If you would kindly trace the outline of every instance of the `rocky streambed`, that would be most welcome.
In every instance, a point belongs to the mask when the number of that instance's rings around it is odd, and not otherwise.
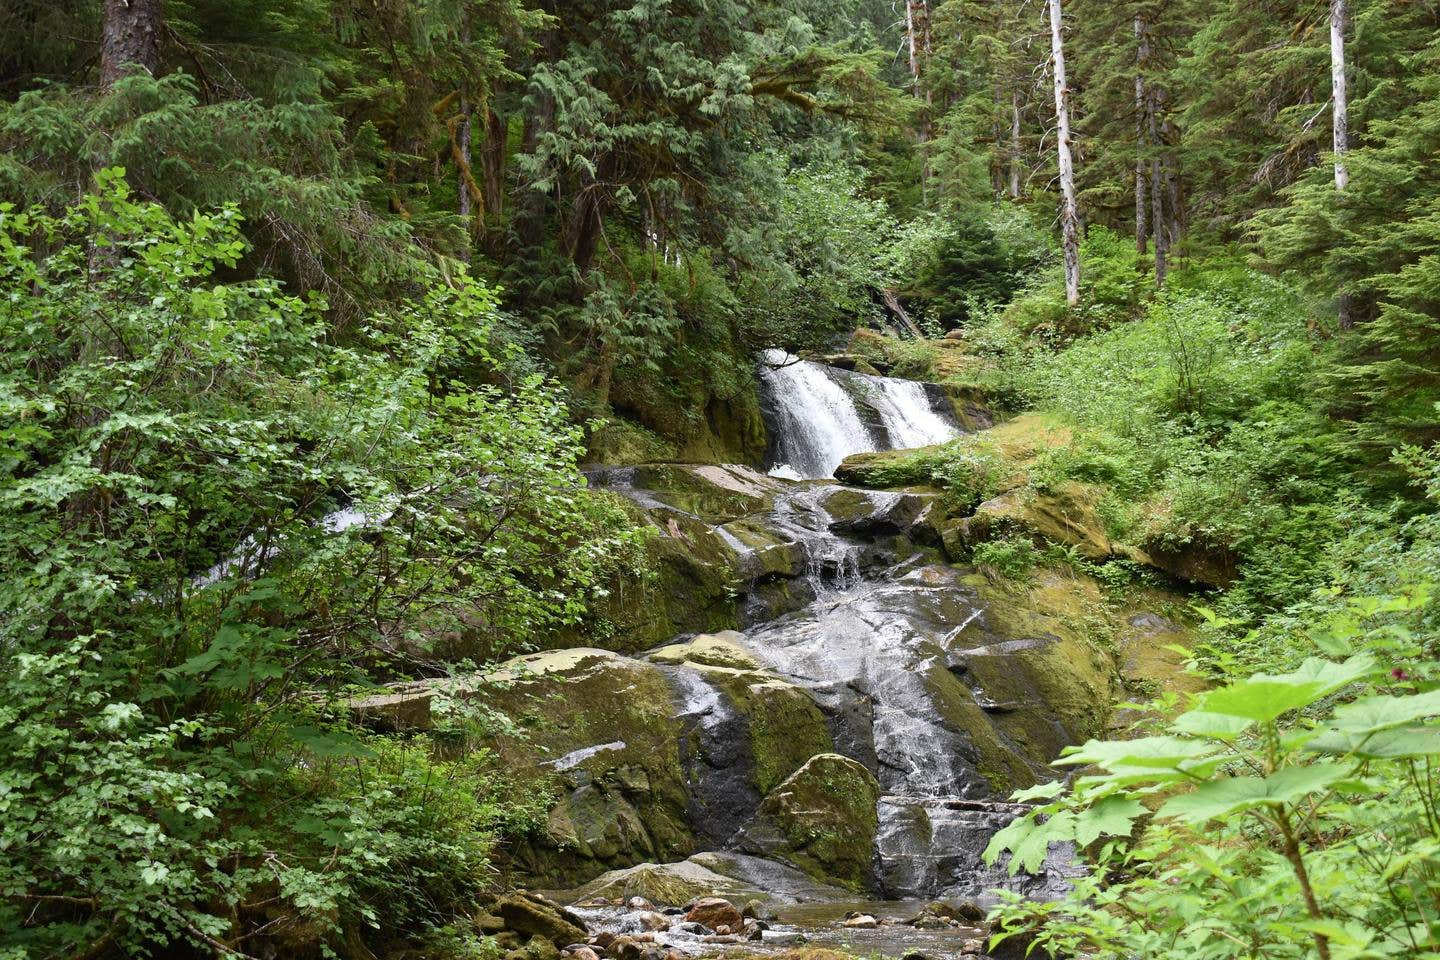
[[[954,955],[982,950],[984,914],[1002,888],[1044,898],[1062,892],[1074,871],[1068,851],[1054,848],[1039,874],[1014,876],[981,860],[990,838],[1024,809],[1005,800],[1013,790],[1054,775],[1048,765],[1065,746],[1107,733],[1131,672],[1156,662],[1150,653],[1182,638],[1182,628],[1162,615],[1163,595],[1141,592],[1124,604],[1104,597],[1096,581],[1068,567],[1038,570],[1023,582],[991,576],[965,565],[986,505],[961,512],[941,492],[919,488],[879,490],[790,477],[833,466],[848,445],[879,451],[916,436],[929,440],[958,428],[930,392],[874,378],[834,374],[813,364],[766,378],[775,450],[792,459],[770,476],[743,466],[656,464],[592,469],[589,483],[622,499],[651,530],[652,579],[617,590],[609,599],[605,646],[549,648],[462,683],[410,685],[354,705],[378,725],[426,727],[458,701],[477,700],[499,721],[488,744],[505,770],[553,798],[542,830],[503,851],[507,882],[546,892],[524,902],[564,916],[566,925],[543,935],[499,914],[495,922],[507,960],[549,960],[559,950],[581,960],[660,960],[670,956],[833,946],[868,955]],[[833,379],[824,412],[806,420],[806,382]]]

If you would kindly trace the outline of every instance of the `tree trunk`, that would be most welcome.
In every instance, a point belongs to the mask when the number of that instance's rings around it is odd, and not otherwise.
[[[100,89],[105,92],[133,66],[138,66],[153,76],[159,71],[159,46],[162,23],[162,0],[105,0],[104,5],[101,47],[100,72]]]
[[[1073,307],[1078,304],[1080,277],[1079,246],[1080,235],[1078,205],[1076,200],[1073,165],[1071,152],[1069,94],[1067,86],[1063,42],[1061,0],[1047,0],[1049,11],[1057,124],[1057,151],[1062,197],[1062,231],[1067,303]]]
[[[923,98],[927,103],[918,134],[921,157],[921,180],[922,204],[927,200],[929,191],[930,170],[928,146],[932,136],[931,117],[932,97],[923,87],[923,68],[930,51],[929,13],[927,0],[906,0],[906,35],[912,81],[912,93],[918,99]]]
[[[1344,160],[1349,148],[1348,91],[1345,60],[1345,32],[1348,13],[1346,0],[1330,0],[1330,31],[1333,121],[1334,178],[1337,191],[1347,190],[1349,175]],[[1338,323],[1342,330],[1353,327],[1353,312],[1349,295],[1342,289],[1337,296]]]
[[[472,155],[472,107],[468,99],[462,98],[460,102],[460,121],[457,133],[457,140],[461,163],[461,181],[459,185],[457,213],[468,222],[472,212],[471,195],[464,177],[464,171],[471,169]]]
[[[1330,31],[1333,119],[1333,141],[1335,182],[1337,190],[1345,190],[1348,184],[1348,172],[1344,163],[1344,156],[1349,151],[1348,100],[1344,40],[1347,16],[1347,0],[1330,0]]]
[[[1135,240],[1137,254],[1142,258],[1147,254],[1148,222],[1146,207],[1146,181],[1144,167],[1143,147],[1145,138],[1145,85],[1143,72],[1148,54],[1148,42],[1146,38],[1143,19],[1137,17],[1134,21],[1134,30],[1137,42],[1136,72],[1134,82],[1134,100],[1136,115],[1136,155],[1134,173]]]
[[[1010,145],[1009,170],[1009,194],[1012,199],[1019,199],[1021,185],[1020,164],[1022,151],[1021,144],[1021,117],[1020,94],[1018,90],[1012,91]]]
[[[504,171],[508,134],[508,124],[493,108],[487,111],[484,139],[481,152],[482,181],[487,219],[499,215],[504,209]]]

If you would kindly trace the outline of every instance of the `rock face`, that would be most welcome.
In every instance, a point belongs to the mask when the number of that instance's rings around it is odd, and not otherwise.
[[[631,897],[678,906],[705,895],[741,903],[781,887],[801,897],[971,898],[1015,881],[979,862],[988,839],[1020,811],[997,800],[1052,773],[1046,766],[1064,746],[1104,733],[1120,680],[1114,649],[1101,641],[1111,619],[1094,581],[1063,571],[1038,570],[1026,584],[999,580],[953,563],[956,522],[944,497],[922,489],[874,491],[821,483],[786,483],[743,468],[659,465],[596,471],[593,480],[624,496],[651,523],[667,557],[658,574],[659,592],[619,597],[614,651],[578,647],[521,657],[458,693],[481,696],[521,731],[492,741],[506,772],[530,778],[557,797],[541,833],[508,849],[508,873],[542,887],[580,888],[576,896]],[[420,729],[427,725],[436,691],[421,684],[352,705],[369,722]],[[1123,659],[1140,664],[1155,632],[1135,627]],[[1052,892],[1065,878],[1058,869],[1017,885]],[[1019,450],[1023,437],[999,445]]]
[[[696,849],[696,842],[687,817],[687,788],[675,746],[680,734],[667,679],[657,667],[603,650],[583,648],[538,654],[514,660],[488,679],[494,689],[486,694],[491,706],[530,725],[524,738],[499,738],[495,744],[506,766],[552,778],[562,790],[559,801],[550,811],[543,835],[518,848],[514,858],[529,874],[576,883],[610,867],[680,858]]]
[[[837,754],[821,754],[814,757],[766,796],[753,822],[745,827],[740,842],[747,851],[792,862],[814,877],[838,882],[862,890],[869,880],[872,851],[877,827],[876,806],[881,790],[874,776],[859,762]]]

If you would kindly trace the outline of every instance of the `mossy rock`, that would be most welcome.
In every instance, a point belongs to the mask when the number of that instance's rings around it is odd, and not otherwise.
[[[687,789],[676,746],[680,732],[668,683],[659,668],[600,649],[581,648],[546,652],[512,660],[487,678],[487,702],[523,730],[522,736],[496,736],[493,745],[506,769],[551,781],[562,796],[549,812],[543,833],[512,850],[511,866],[528,875],[561,884],[577,882],[609,868],[649,861],[675,860],[694,851],[696,843],[687,818]]]
[[[654,651],[648,657],[652,662],[671,665],[686,664],[728,668],[738,670],[759,670],[760,664],[741,642],[742,635],[734,630],[720,633],[697,636],[686,642],[671,644]]]
[[[972,546],[1008,535],[1020,534],[1030,537],[1039,545],[1050,543],[1073,548],[1087,560],[1103,561],[1115,556],[1115,546],[1106,533],[1099,509],[1106,492],[1102,486],[1071,481],[1060,484],[1053,490],[1042,492],[1027,487],[1014,489],[981,504],[970,517],[957,520],[952,543],[959,542]]]
[[[1106,613],[1096,580],[1056,570],[1039,570],[1030,583],[996,580],[979,573],[966,575],[961,581],[975,592],[982,613],[955,636],[952,671],[963,678],[996,734],[1034,771],[1040,772],[1066,746],[1104,735],[1120,679],[1112,644],[1118,625]],[[1014,788],[1017,765],[987,754],[981,766],[988,776]]]
[[[752,895],[753,891],[738,881],[713,871],[690,860],[671,863],[647,863],[607,872],[575,890],[565,893],[566,898],[578,902],[598,897],[614,900],[641,897],[656,905],[682,906],[696,899],[709,896],[732,897]]]
[[[745,829],[740,842],[743,849],[789,861],[813,877],[862,891],[870,879],[872,850],[878,825],[876,806],[881,791],[878,782],[862,764],[837,754],[816,755],[767,795],[753,821]]]
[[[720,690],[747,720],[752,780],[760,796],[764,796],[813,757],[833,750],[834,746],[824,716],[810,695],[803,689],[770,673],[759,670],[700,665],[697,669],[707,681]]]

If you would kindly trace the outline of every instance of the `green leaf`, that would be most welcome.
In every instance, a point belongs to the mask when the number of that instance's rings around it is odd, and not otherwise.
[[[1213,745],[1200,740],[1170,736],[1153,736],[1121,741],[1089,741],[1081,746],[1067,748],[1061,758],[1055,761],[1055,765],[1082,765],[1095,764],[1112,770],[1118,767],[1148,767],[1177,769],[1184,763],[1213,755],[1216,749]]]
[[[1135,799],[1125,796],[1116,795],[1105,798],[1077,814],[1074,827],[1074,840],[1082,847],[1087,846],[1102,835],[1115,836],[1129,836],[1133,821],[1145,812],[1143,805]]]
[[[1199,824],[1258,806],[1289,803],[1326,788],[1346,775],[1348,769],[1341,764],[1318,763],[1312,765],[1287,767],[1265,778],[1246,776],[1209,781],[1190,793],[1172,798],[1161,807],[1158,815],[1192,824]]]
[[[1347,755],[1371,759],[1396,759],[1440,754],[1440,729],[1426,728],[1406,728],[1369,733],[1340,730],[1327,730],[1307,743],[1306,750],[1331,755]]]
[[[1297,670],[1283,674],[1257,674],[1247,679],[1210,692],[1202,697],[1198,709],[1203,712],[1214,713],[1265,723],[1272,721],[1287,712],[1304,707],[1368,675],[1374,668],[1374,659],[1367,655],[1359,655],[1340,663],[1314,658],[1307,659]]]
[[[1015,791],[1011,796],[1012,801],[1023,802],[1040,799],[1051,800],[1064,791],[1064,783],[1060,781],[1044,781],[1027,788]]]
[[[1336,708],[1332,722],[1332,727],[1349,732],[1371,732],[1402,725],[1424,718],[1440,714],[1440,690],[1433,690],[1426,693],[1404,696],[1370,696]]]
[[[1252,719],[1231,714],[1209,712],[1204,710],[1191,710],[1175,718],[1170,725],[1174,729],[1188,734],[1231,742],[1256,722]]]

